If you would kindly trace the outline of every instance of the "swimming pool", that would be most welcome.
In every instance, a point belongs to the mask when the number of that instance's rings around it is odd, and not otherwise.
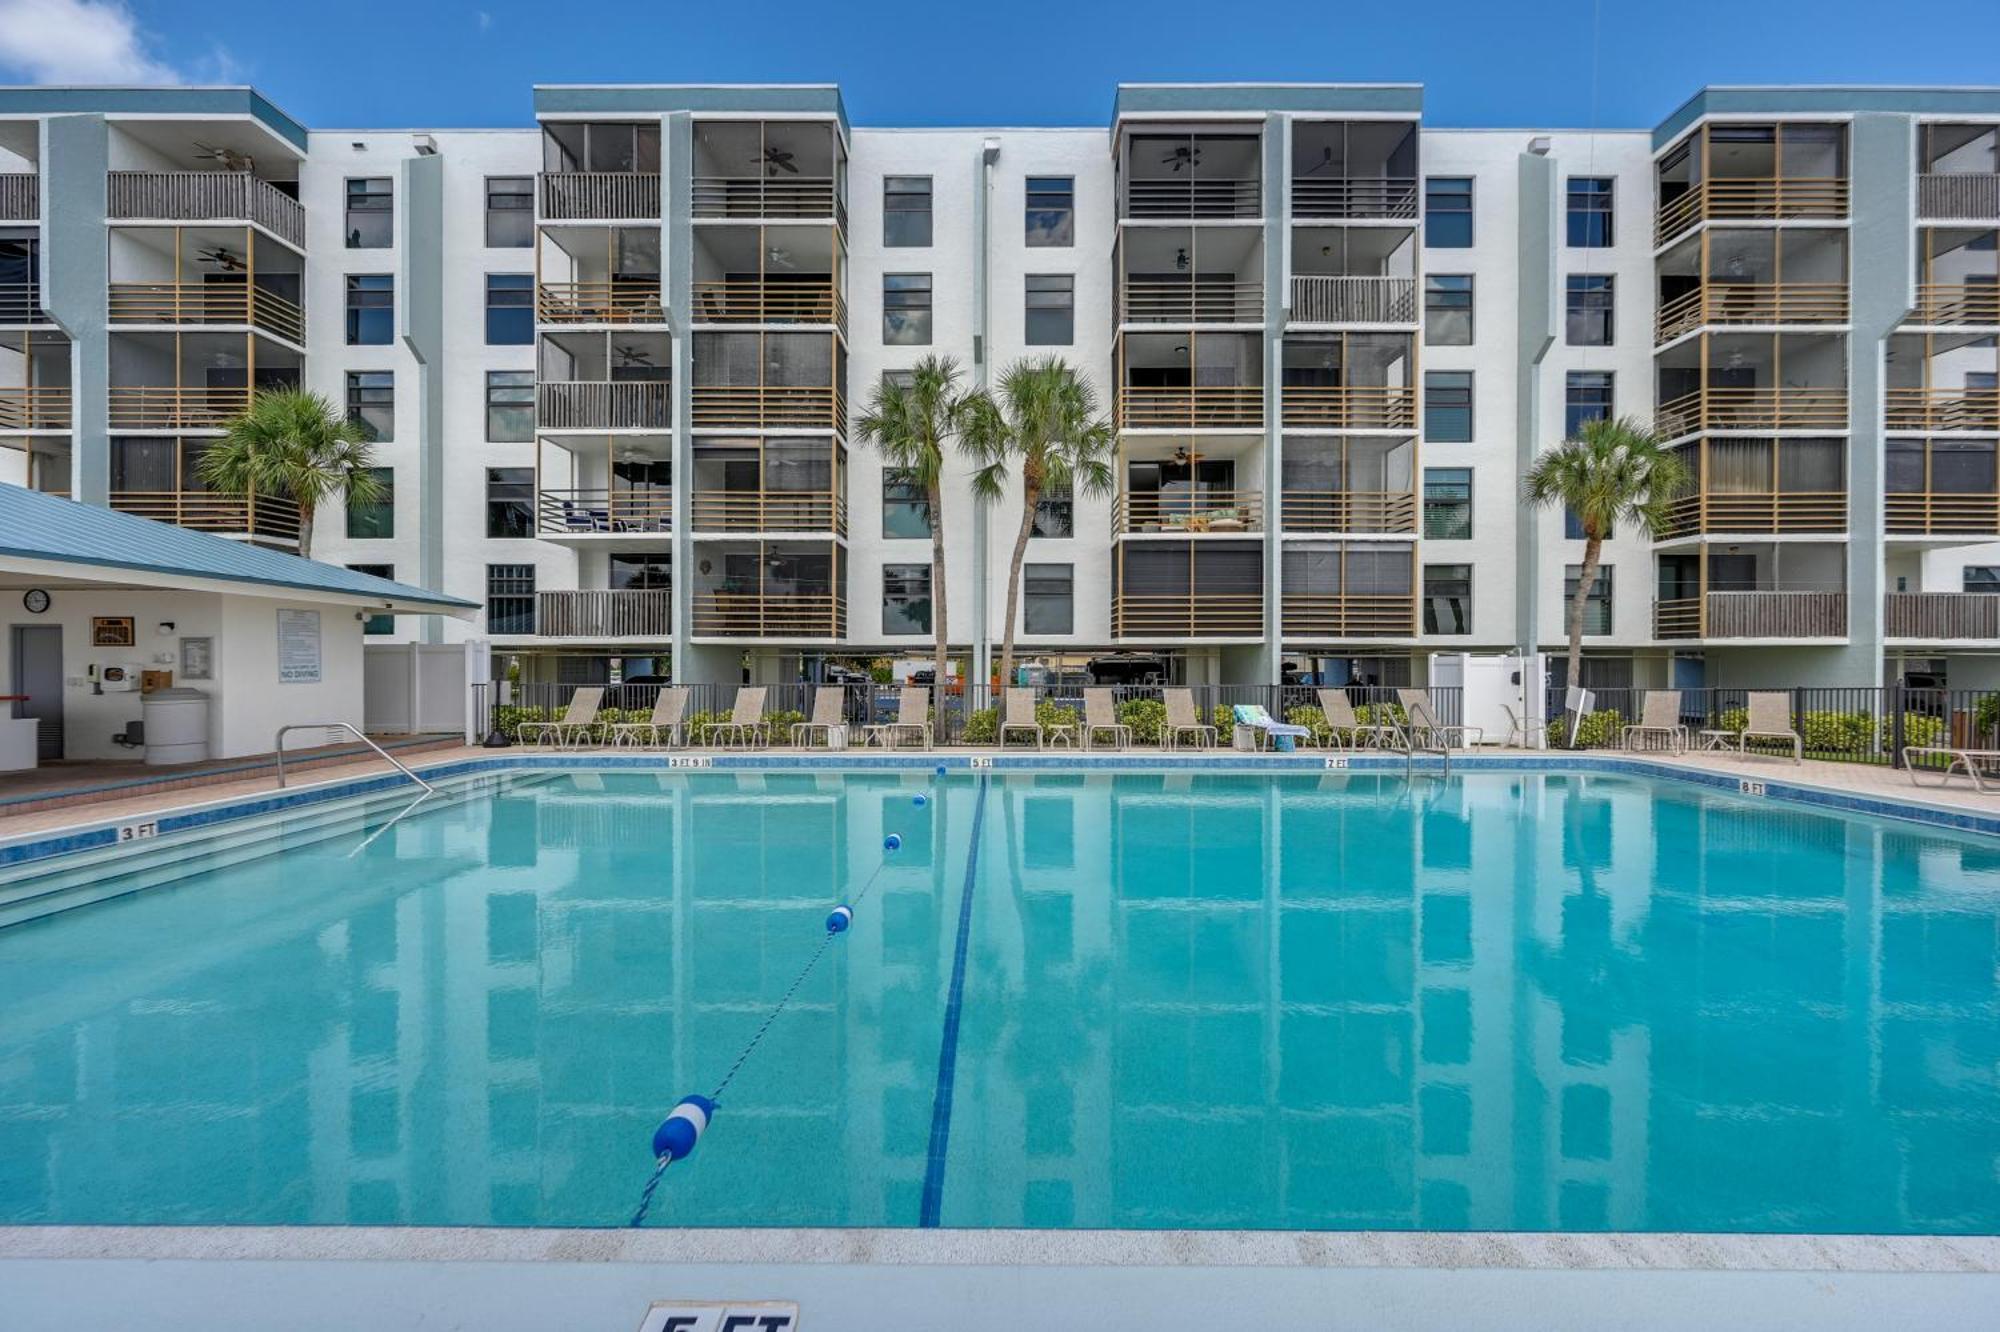
[[[826,910],[876,874],[888,832],[903,839],[856,914],[737,1077],[694,1157],[668,1170],[654,1224],[1992,1233],[2000,1227],[2000,840],[1624,774],[1466,771],[1447,781],[1385,773],[936,773],[902,772],[549,772],[468,778],[412,810],[405,792],[307,809],[117,859],[134,893],[0,931],[0,1223],[623,1225],[648,1174],[651,1129],[682,1094],[710,1091],[822,940]]]

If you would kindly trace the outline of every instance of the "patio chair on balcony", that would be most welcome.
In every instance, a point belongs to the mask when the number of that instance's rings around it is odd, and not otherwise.
[[[1405,712],[1408,743],[1412,747],[1439,746],[1447,750],[1469,748],[1484,742],[1484,731],[1482,727],[1444,724],[1437,719],[1427,691],[1419,689],[1398,689],[1398,699]]]
[[[561,717],[553,720],[523,722],[517,728],[517,739],[524,744],[532,742],[538,749],[552,743],[559,747],[576,747],[589,737],[597,722],[605,689],[599,686],[587,686],[576,689]]]
[[[1747,697],[1747,714],[1745,723],[1738,737],[1739,752],[1748,753],[1747,742],[1751,739],[1779,740],[1791,746],[1794,764],[1802,763],[1803,738],[1793,727],[1791,721],[1791,696],[1783,691],[1751,692]]]
[[[929,687],[920,685],[906,685],[900,691],[896,721],[871,725],[863,729],[863,744],[878,743],[887,748],[892,748],[906,738],[919,739],[927,751],[933,745],[933,736],[929,713]]]
[[[1322,747],[1381,748],[1388,741],[1400,742],[1401,732],[1394,724],[1370,723],[1361,722],[1345,689],[1323,687],[1315,691],[1328,728],[1321,736]]]
[[[790,744],[796,748],[811,747],[816,738],[831,748],[834,728],[844,728],[846,692],[843,686],[819,686],[815,691],[811,715],[808,720],[792,724],[790,731]]]
[[[1044,729],[1036,717],[1033,689],[1010,687],[1005,690],[1003,713],[997,735],[999,746],[1004,749],[1009,733],[1025,731],[1032,734],[1037,748],[1044,748],[1045,741]]]
[[[1108,734],[1111,749],[1122,750],[1129,748],[1131,741],[1131,727],[1118,721],[1114,694],[1110,688],[1085,688],[1084,695],[1083,743],[1086,750],[1094,748],[1099,734]]]
[[[728,721],[707,723],[702,728],[703,743],[715,744],[719,735],[723,743],[768,746],[770,735],[769,723],[763,717],[768,692],[767,687],[747,687],[738,688]]]
[[[685,712],[691,691],[686,687],[666,687],[659,691],[648,720],[637,722],[619,722],[609,727],[609,741],[615,747],[645,744],[658,748],[664,733],[668,748],[686,744]]]
[[[1166,689],[1164,698],[1166,717],[1162,732],[1162,743],[1165,748],[1179,748],[1183,737],[1191,738],[1195,748],[1213,748],[1217,742],[1217,727],[1201,722],[1191,689]]]
[[[1688,743],[1688,730],[1680,719],[1680,690],[1649,690],[1645,697],[1640,722],[1622,727],[1621,744],[1629,750],[1635,735],[1664,737],[1675,754],[1685,753]]]

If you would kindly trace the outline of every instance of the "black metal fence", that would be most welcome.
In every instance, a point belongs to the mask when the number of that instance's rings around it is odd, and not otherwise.
[[[1805,758],[1901,766],[1904,747],[2000,748],[2000,691],[1886,687],[1810,687],[1775,689],[1680,689],[1678,717],[1696,748],[1705,743],[1733,745],[1746,720],[1750,693],[1782,693],[1787,697],[1789,725],[1802,739]],[[1564,691],[1551,689],[1545,704],[1553,743],[1569,743],[1576,748],[1621,747],[1623,726],[1640,721],[1648,689],[1594,689],[1591,712],[1577,719],[1565,717]],[[1751,741],[1751,750],[1782,750],[1782,743]],[[1667,743],[1662,737],[1637,737],[1645,747],[1657,748]]]

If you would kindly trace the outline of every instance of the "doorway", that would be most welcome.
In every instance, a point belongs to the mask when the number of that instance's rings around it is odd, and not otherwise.
[[[12,703],[12,717],[36,719],[38,760],[45,762],[63,758],[63,669],[62,630],[60,625],[16,625],[11,628],[10,645],[12,692],[26,697]]]

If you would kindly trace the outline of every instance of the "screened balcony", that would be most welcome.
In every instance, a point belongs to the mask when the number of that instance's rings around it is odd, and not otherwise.
[[[62,335],[46,330],[26,329],[0,332],[0,431],[62,431],[71,428],[70,345]]]
[[[660,122],[656,119],[644,122],[591,121],[587,122],[553,121],[543,123],[543,163],[538,192],[540,216],[547,220],[647,220],[661,217],[660,170]]]
[[[1417,633],[1416,561],[1414,545],[1400,542],[1287,542],[1282,556],[1282,632],[1288,642],[1308,639],[1338,641],[1362,638],[1408,638]]]
[[[1831,432],[1848,429],[1845,338],[1834,334],[1727,334],[1706,334],[1668,348],[1656,358],[1658,433],[1670,438],[1706,431],[1758,434],[1776,431]]]
[[[750,533],[807,532],[847,534],[846,449],[838,438],[824,435],[795,438],[754,436],[735,439],[702,435],[694,441],[692,510],[694,529],[699,533]]]
[[[1119,317],[1124,324],[1261,324],[1264,316],[1264,250],[1261,228],[1220,226],[1189,227],[1162,226],[1124,229],[1118,241]]]
[[[1837,543],[1781,543],[1765,542],[1703,547],[1694,553],[1656,555],[1655,637],[1662,640],[1804,640],[1844,638],[1847,634],[1846,547]]]
[[[218,431],[248,406],[253,389],[298,387],[303,357],[284,345],[237,333],[119,332],[111,336],[107,423],[115,431]]]
[[[1662,540],[1713,534],[1837,534],[1846,531],[1845,440],[1837,438],[1724,438],[1701,438],[1676,449],[1692,480],[1689,489],[1671,503]]]
[[[834,332],[709,332],[694,333],[692,351],[692,425],[698,430],[756,429],[845,431],[845,404],[841,389],[846,377],[846,349]]]
[[[544,325],[666,325],[666,315],[661,278],[661,230],[657,227],[614,227],[569,225],[540,227],[537,238],[536,319]]]
[[[789,121],[748,121],[702,120],[695,126],[692,195],[693,215],[699,219],[757,220],[764,219],[827,219],[845,228],[845,156],[837,125],[829,120]]]
[[[1119,429],[1260,429],[1264,421],[1261,338],[1254,334],[1200,332],[1181,334],[1128,334],[1119,340],[1117,355],[1120,386],[1116,412]]]
[[[297,156],[279,150],[273,136],[252,121],[220,119],[187,120],[126,118],[109,125],[105,216],[112,221],[213,222],[258,225],[293,247],[304,249],[306,239],[305,213],[299,201]]]
[[[40,243],[34,228],[0,228],[0,327],[17,327],[49,323],[49,316],[43,307],[42,268]]]
[[[667,554],[648,557],[658,561],[658,567],[645,569],[648,586],[537,591],[535,631],[538,637],[625,643],[669,639],[672,634],[672,592],[666,577]],[[610,562],[615,567],[638,567],[639,561],[613,556]]]
[[[0,123],[0,222],[36,222],[39,217],[39,163],[40,141],[39,122],[33,119]]]
[[[202,453],[214,443],[213,438],[115,437],[110,441],[110,480],[109,505],[112,509],[187,529],[242,539],[283,549],[296,549],[299,535],[299,514],[296,504],[282,496],[211,491],[200,477],[199,466]]]
[[[1756,124],[1712,121],[1697,128],[1666,153],[1657,164],[1656,244],[1664,244],[1705,221],[1742,219],[1781,220],[1845,218],[1849,211],[1849,171],[1845,125],[1813,122]]]
[[[1885,446],[1885,526],[1889,536],[2000,537],[2000,468],[1996,468],[1996,453],[2000,440],[1988,439],[1890,437]]]
[[[539,338],[536,395],[536,426],[544,432],[668,432],[672,429],[671,338],[666,334],[614,329],[606,332],[546,332]]]
[[[1285,428],[1413,432],[1416,425],[1416,393],[1413,384],[1414,336],[1401,333],[1343,333],[1322,336],[1286,337],[1282,347],[1281,403]]]
[[[1989,122],[1968,124],[1931,123],[1919,125],[1919,173],[1917,183],[1917,215],[1923,219],[2000,221],[2000,126]]]
[[[1901,334],[1888,338],[1885,422],[1889,431],[1980,433],[2000,433],[2000,349],[1993,334],[1967,331]]]
[[[667,545],[672,527],[672,443],[670,437],[566,435],[541,439],[537,448],[535,511],[535,534],[547,539],[586,545],[617,545],[651,549]]]
[[[1261,138],[1257,133],[1151,129],[1126,133],[1120,163],[1120,217],[1129,220],[1206,220],[1259,217],[1262,213]]]
[[[1119,639],[1256,638],[1262,635],[1263,599],[1263,542],[1233,541],[1120,542],[1113,559],[1112,632]]]
[[[845,572],[840,548],[832,543],[775,542],[705,543],[696,551],[693,634],[698,637],[778,639],[786,640],[840,638],[846,633]]]
[[[1927,227],[1920,230],[1916,301],[1908,323],[1929,326],[1969,325],[2000,329],[2000,229]]]
[[[73,465],[71,444],[67,435],[39,436],[13,435],[0,440],[0,479],[43,493],[67,497],[71,490]]]
[[[696,324],[806,324],[846,326],[846,313],[843,290],[845,257],[838,230],[823,226],[698,227],[694,239],[693,319]]]
[[[1111,525],[1112,535],[1155,536],[1234,535],[1265,530],[1261,486],[1262,451],[1260,441],[1224,436],[1174,441],[1140,438],[1128,442],[1123,461],[1123,486],[1113,501]]]
[[[1656,342],[1665,343],[1697,329],[1716,326],[1784,326],[1846,323],[1849,318],[1847,240],[1844,230],[1830,228],[1745,230],[1717,228],[1702,238],[1692,238],[1664,254],[1659,261]]]
[[[1292,128],[1291,214],[1296,219],[1415,219],[1418,215],[1418,129],[1414,121],[1317,122],[1296,121]]]
[[[1415,487],[1416,441],[1410,437],[1297,435],[1285,437],[1281,468],[1283,484],[1282,523],[1285,532],[1416,534],[1418,505]]]
[[[1415,232],[1398,229],[1302,227],[1294,230],[1290,284],[1290,322],[1295,325],[1413,325],[1418,317]]]
[[[303,256],[248,227],[174,227],[115,227],[110,230],[108,318],[112,324],[164,327],[236,326],[255,329],[294,344],[303,344]]]

